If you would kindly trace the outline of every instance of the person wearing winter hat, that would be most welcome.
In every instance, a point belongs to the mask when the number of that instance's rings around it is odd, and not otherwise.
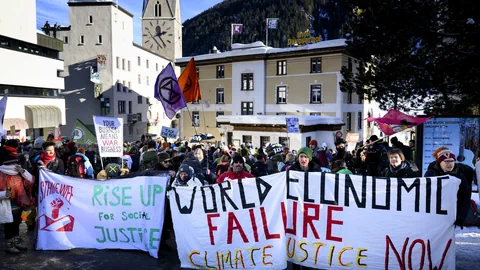
[[[202,186],[204,185],[201,180],[200,180],[196,177],[195,176],[194,169],[190,166],[184,164],[184,165],[180,166],[179,170],[177,174],[176,178],[172,184],[172,186],[176,187],[181,186]]]
[[[332,157],[331,161],[332,167],[333,170],[333,165],[337,160],[341,160],[345,161],[348,170],[352,172],[353,170],[354,172],[354,164],[353,155],[346,151],[346,146],[347,142],[342,138],[337,138],[334,143],[336,148],[336,154]]]
[[[245,162],[242,156],[240,155],[236,155],[231,159],[230,166],[230,167],[228,171],[220,175],[216,181],[217,185],[227,180],[236,180],[246,178],[253,178],[254,176],[246,171],[245,170]]]
[[[437,156],[436,161],[433,166],[430,166],[424,176],[427,177],[449,175],[457,178],[461,180],[461,181],[457,195],[457,214],[456,218],[455,225],[459,226],[463,229],[464,221],[470,209],[471,189],[471,181],[473,180],[467,178],[458,164],[456,164],[456,157],[454,153],[448,149],[442,149],[435,155]]]
[[[317,156],[317,152],[321,149],[318,147],[318,143],[317,140],[311,140],[309,144],[309,148],[312,150],[312,158]]]
[[[4,227],[5,241],[5,251],[8,253],[19,253],[28,249],[27,243],[23,241],[24,236],[19,235],[19,226],[21,222],[21,214],[23,209],[34,205],[36,203],[32,198],[32,194],[29,194],[31,187],[34,183],[34,177],[27,171],[18,164],[18,156],[16,148],[5,145],[3,148],[7,147],[3,157],[3,165],[0,166],[0,201],[8,200],[7,201],[11,208],[11,217],[9,220],[1,221],[0,223],[5,223]],[[1,214],[0,217],[4,218]]]
[[[322,170],[321,169],[317,164],[312,161],[312,153],[313,155],[311,148],[305,147],[303,147],[297,150],[297,159],[294,165],[289,168],[289,170],[297,171],[312,172],[319,172]]]

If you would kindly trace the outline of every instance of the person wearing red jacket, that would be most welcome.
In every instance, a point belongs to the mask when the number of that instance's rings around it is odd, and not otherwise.
[[[230,164],[230,167],[228,171],[220,175],[216,181],[217,185],[225,181],[226,180],[236,180],[246,178],[254,178],[254,176],[243,169],[245,164],[244,158],[237,154],[233,158]]]

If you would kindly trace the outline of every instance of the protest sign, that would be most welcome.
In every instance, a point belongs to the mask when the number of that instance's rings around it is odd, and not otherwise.
[[[100,157],[123,157],[123,118],[115,118],[105,117],[93,116],[99,151]]]
[[[147,251],[156,259],[159,246],[164,219],[165,192],[168,176],[140,177],[112,180],[102,182],[69,177],[51,173],[45,170],[40,170],[40,176],[38,202],[38,231],[37,250],[66,250],[76,248],[114,249],[135,249]]]
[[[285,237],[280,206],[286,195],[285,181],[278,181],[284,178],[284,173],[261,178],[228,181],[218,185],[199,187],[174,187],[169,193],[169,197],[179,257],[181,261],[181,267],[194,268],[207,268],[212,267],[220,269],[243,268],[265,268],[282,269],[286,268],[285,251]]]
[[[287,132],[290,133],[298,133],[300,132],[299,127],[299,121],[298,117],[288,117],[286,118],[286,122]]]
[[[161,136],[163,137],[172,138],[177,138],[178,133],[178,129],[165,127],[166,126],[162,126],[161,132]]]
[[[377,269],[437,269],[455,269],[454,224],[456,213],[456,196],[460,180],[450,176],[405,179],[368,177],[363,176],[317,173],[289,172],[287,176],[287,199],[285,204],[286,222],[287,258],[293,263],[321,269],[347,267]]]
[[[228,182],[207,187],[186,188],[178,187],[169,192],[170,203],[177,240],[177,244],[182,267],[227,269],[238,268],[283,268],[285,260],[304,266],[323,269],[355,268],[384,269],[455,269],[455,258],[454,223],[456,215],[456,196],[460,180],[450,176],[405,179],[372,177],[323,173],[309,173],[289,171],[260,178]]]

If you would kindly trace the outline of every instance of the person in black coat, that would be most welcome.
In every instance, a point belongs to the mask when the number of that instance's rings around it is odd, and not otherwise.
[[[396,137],[392,137],[394,138],[391,138],[392,147],[400,149],[402,151],[405,158],[405,160],[409,160],[413,161],[413,153],[410,147],[403,144],[402,142],[398,141],[398,138]]]
[[[456,218],[455,225],[459,226],[463,228],[464,221],[467,215],[470,208],[471,190],[471,185],[468,184],[468,181],[464,174],[461,171],[456,163],[456,158],[452,151],[445,149],[438,153],[436,163],[428,169],[424,176],[426,177],[437,176],[449,175],[460,179],[461,181],[459,189],[457,193],[457,214]]]
[[[406,160],[402,150],[398,149],[399,148],[394,148],[387,152],[388,160],[389,158],[389,163],[388,167],[384,168],[380,176],[387,177],[394,177],[409,178],[420,177],[421,173],[415,163],[411,162],[413,161]]]
[[[317,164],[314,162],[312,157],[313,153],[311,149],[306,147],[303,147],[298,150],[297,159],[297,160],[293,166],[288,169],[289,170],[307,172],[319,172],[321,171],[321,167]]]

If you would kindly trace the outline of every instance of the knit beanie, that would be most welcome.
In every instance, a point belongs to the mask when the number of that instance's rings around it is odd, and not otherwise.
[[[315,140],[311,140],[309,144],[310,145],[314,145],[316,148],[318,146],[318,142]]]
[[[438,159],[438,155],[441,151],[446,150],[447,150],[449,149],[445,146],[443,146],[439,148],[433,152],[432,156],[436,159]]]
[[[297,157],[299,157],[301,153],[305,154],[309,159],[310,161],[312,160],[312,156],[313,154],[311,149],[307,147],[303,147],[299,149],[297,153]]]
[[[441,151],[440,151],[437,156],[437,162],[440,163],[445,160],[450,159],[456,160],[456,158],[452,151],[448,150],[449,149],[445,149]]]

